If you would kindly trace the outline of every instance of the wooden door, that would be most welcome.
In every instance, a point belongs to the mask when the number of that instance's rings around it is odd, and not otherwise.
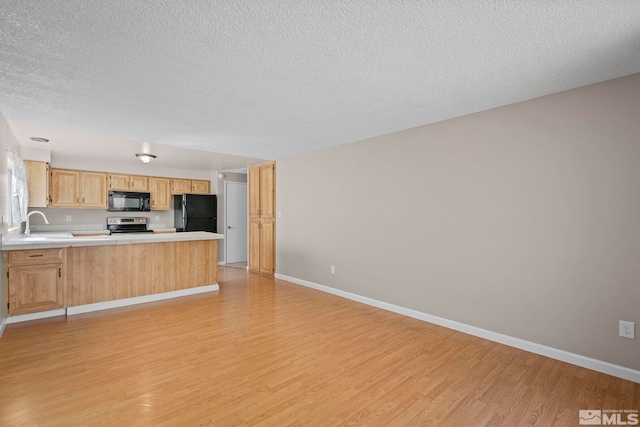
[[[273,220],[262,220],[260,226],[260,273],[274,274],[275,266],[275,229]]]
[[[166,178],[150,177],[149,180],[149,191],[151,195],[151,210],[171,210],[171,202],[170,179]]]
[[[248,270],[255,272],[260,272],[260,220],[250,220],[249,225],[249,231]]]
[[[50,176],[50,187],[51,207],[78,207],[80,204],[79,196],[80,192],[80,172],[75,170],[51,169]]]
[[[272,219],[275,215],[275,171],[274,164],[272,163],[260,167],[260,217],[263,219]]]
[[[107,209],[108,205],[107,200],[107,174],[99,172],[87,172],[83,171],[81,174],[81,191],[82,197],[81,202],[81,206],[89,208],[102,209]]]
[[[29,194],[29,200],[28,207],[47,207],[49,204],[49,166],[47,162],[31,161],[24,160],[24,162],[26,169],[27,179],[27,183]]]
[[[260,216],[260,169],[259,165],[254,167],[250,167],[248,173],[248,181],[249,203],[249,208],[248,210],[250,219],[258,219]]]
[[[62,264],[28,265],[9,267],[9,315],[15,315],[32,313],[62,308],[65,308],[65,292],[64,281],[62,277]]]

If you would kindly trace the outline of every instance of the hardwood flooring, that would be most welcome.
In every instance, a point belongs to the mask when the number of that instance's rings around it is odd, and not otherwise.
[[[219,268],[220,292],[88,314],[9,325],[0,341],[0,426],[339,426],[343,425],[396,426],[414,425],[427,426],[577,426],[579,409],[640,409],[640,384],[634,383],[519,350],[265,276],[229,268]]]

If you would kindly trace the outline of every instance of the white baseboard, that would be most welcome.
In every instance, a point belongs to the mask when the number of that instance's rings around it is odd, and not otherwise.
[[[222,266],[226,265],[226,262],[225,261],[221,261],[216,265]]]
[[[66,309],[62,308],[63,309],[58,309],[41,312],[19,315],[11,316],[5,319],[6,323],[9,324],[17,323],[34,320],[42,319],[51,317],[62,316],[66,315]]]
[[[466,324],[417,311],[333,288],[304,280],[276,273],[275,278],[284,280],[362,303],[396,313],[421,320],[492,341],[579,366],[638,383],[640,383],[640,371],[558,349],[487,330]]]
[[[98,303],[69,307],[65,309],[59,309],[42,312],[21,315],[11,316],[5,319],[0,326],[0,337],[6,324],[16,323],[64,315],[75,315],[90,312],[127,306],[163,300],[202,293],[218,291],[220,285],[216,284],[150,295],[116,300]]]
[[[98,303],[69,307],[65,310],[67,315],[75,315],[90,312],[133,305],[163,300],[202,293],[217,291],[219,290],[219,284],[215,284],[162,293],[116,300]]]
[[[7,324],[6,319],[3,319],[0,323],[0,338],[1,338],[3,333],[5,329]]]

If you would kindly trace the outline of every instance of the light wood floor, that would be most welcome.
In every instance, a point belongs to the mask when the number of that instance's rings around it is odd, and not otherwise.
[[[0,341],[0,426],[315,426],[364,425],[381,426],[428,425],[447,426],[578,426],[578,409],[640,409],[640,385],[522,351],[296,285],[236,269],[220,268],[220,292],[84,315],[9,325]]]

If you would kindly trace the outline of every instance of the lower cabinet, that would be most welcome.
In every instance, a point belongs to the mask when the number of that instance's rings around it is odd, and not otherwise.
[[[198,240],[194,241],[160,242],[153,243],[89,246],[34,250],[16,250],[3,252],[7,277],[8,315],[13,316],[88,304],[149,295],[210,285],[217,283],[218,240]]]
[[[249,262],[248,269],[253,272],[257,272],[270,274],[274,274],[275,268],[275,252],[274,254],[275,229],[273,220],[261,220],[250,220],[249,225]]]
[[[65,267],[65,249],[45,249],[41,250],[8,251],[7,267],[8,287],[8,314],[11,316],[58,309],[66,307]]]
[[[67,257],[69,268],[67,279],[67,306],[75,306],[154,294],[209,285],[217,283],[217,260],[218,240],[166,242],[137,244],[73,247],[68,248]]]

